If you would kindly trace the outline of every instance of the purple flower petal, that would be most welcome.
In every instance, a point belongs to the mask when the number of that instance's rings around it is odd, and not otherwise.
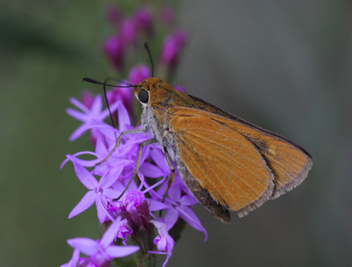
[[[69,140],[69,141],[73,141],[81,136],[89,129],[90,129],[90,125],[86,124],[83,124],[80,126],[70,135]]]
[[[118,165],[113,168],[113,171],[108,172],[106,175],[102,176],[101,180],[100,180],[99,184],[101,188],[107,188],[111,186],[119,177],[123,170],[124,166],[125,165]]]
[[[120,196],[123,190],[122,191],[118,191],[114,189],[110,188],[105,188],[104,191],[104,195],[110,199],[112,199],[116,198]]]
[[[205,234],[205,238],[204,241],[208,240],[207,239],[207,233],[205,229],[201,224],[199,220],[192,210],[188,207],[187,206],[183,206],[182,209],[179,209],[179,214],[181,218],[185,221],[191,226],[196,229],[204,233]]]
[[[182,205],[191,206],[197,204],[198,202],[193,196],[189,195],[185,195],[181,197],[180,202]]]
[[[91,206],[92,206],[95,200],[96,194],[92,191],[88,191],[78,204],[75,207],[71,212],[68,217],[69,219],[73,217],[87,209]]]
[[[149,208],[151,212],[160,210],[167,209],[169,206],[164,203],[160,202],[162,201],[153,200],[155,199],[151,199],[147,201],[149,202]]]
[[[66,109],[67,114],[74,118],[83,122],[87,120],[90,117],[86,115],[86,114],[71,108],[67,108],[69,109]]]
[[[150,155],[153,160],[158,166],[158,167],[168,175],[171,174],[171,170],[165,158],[165,156],[163,152],[159,149],[152,148],[150,152]]]
[[[125,246],[127,247],[121,246],[111,246],[107,248],[105,252],[110,256],[113,258],[118,258],[127,256],[134,253],[140,249],[138,246]]]
[[[82,110],[85,113],[89,113],[90,111],[86,106],[75,98],[71,97],[70,96],[69,101],[78,108]],[[102,97],[100,96],[99,96],[100,98]]]
[[[181,192],[180,187],[176,185],[176,186],[174,185],[172,186],[171,186],[168,192],[168,194],[169,198],[175,201],[179,201],[181,196]]]
[[[91,112],[95,114],[99,113],[102,109],[102,99],[101,95],[96,95],[98,96],[94,98],[93,103],[91,107]]]
[[[93,240],[88,238],[75,238],[67,240],[67,243],[71,246],[77,249],[83,253],[88,256],[91,256],[98,252],[98,246],[96,242],[96,241]]]
[[[67,157],[74,163],[74,167],[76,174],[78,178],[85,187],[92,190],[98,186],[98,183],[95,177],[87,170],[82,166],[75,163],[75,158],[70,156],[71,157]]]
[[[95,150],[98,155],[108,155],[108,152],[104,143],[103,142],[102,138],[98,137],[96,143]]]
[[[107,248],[115,239],[120,226],[121,219],[119,216],[109,227],[106,231],[101,239],[101,241],[100,243],[102,247]]]
[[[164,172],[162,172],[159,168],[154,165],[147,162],[145,162],[140,166],[139,171],[139,172],[143,173],[144,176],[151,178],[156,178],[164,176]]]
[[[169,209],[168,211],[167,209],[164,219],[164,221],[166,225],[168,230],[169,230],[173,227],[177,220],[179,215],[179,212],[175,209]]]
[[[107,211],[103,205],[103,202],[106,201],[105,197],[103,195],[99,194],[97,195],[96,196],[96,201],[97,216],[99,220],[100,223],[102,223],[106,221],[107,219]]]

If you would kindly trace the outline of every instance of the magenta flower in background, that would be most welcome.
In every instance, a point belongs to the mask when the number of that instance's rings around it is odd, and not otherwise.
[[[150,77],[151,75],[149,67],[143,64],[140,64],[134,67],[130,70],[128,79],[131,84],[134,85],[138,84],[139,83],[143,80]]]
[[[103,49],[104,53],[107,57],[112,65],[116,70],[120,70],[122,66],[124,59],[124,43],[122,39],[120,37],[116,36],[111,36],[104,41],[103,45]]]
[[[126,19],[122,21],[120,25],[120,31],[119,35],[121,39],[123,45],[126,46],[131,44],[135,42],[137,37],[137,30],[135,21],[132,19]]]
[[[185,30],[181,29],[177,29],[171,34],[167,37],[165,38],[162,49],[161,56],[161,62],[165,64],[169,67],[172,68],[176,67],[177,64],[181,54],[181,52],[185,45],[188,39],[188,34]]]
[[[133,93],[133,89],[131,88],[116,87],[111,90],[112,91],[107,92],[107,98],[109,102],[109,103],[122,102],[122,103],[126,108],[129,114],[134,114],[133,107],[133,97],[134,99]],[[120,86],[124,86],[126,85],[122,83],[118,85]]]
[[[153,24],[152,13],[149,8],[143,7],[139,9],[138,9],[134,17],[135,21],[135,24],[137,28],[137,30],[139,30],[149,36],[152,36],[153,34]]]
[[[81,96],[82,102],[88,109],[92,109],[91,108],[94,102],[95,98],[95,97],[92,93],[88,91],[83,91],[85,92],[82,92]]]

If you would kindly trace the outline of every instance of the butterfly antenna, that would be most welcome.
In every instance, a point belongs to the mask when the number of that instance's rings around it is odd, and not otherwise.
[[[112,125],[114,129],[117,129],[116,128],[113,118],[112,114],[108,100],[106,90],[106,86],[109,79],[108,77],[107,80],[106,78],[103,84],[104,96],[104,97],[106,104],[107,107],[109,112],[111,122],[111,126]],[[117,136],[115,130],[114,132],[115,137],[117,140]]]
[[[144,45],[144,47],[148,54],[150,60],[152,73],[152,77],[154,77],[154,66],[151,54],[150,49],[147,43],[147,41]]]
[[[85,77],[83,80],[84,81],[95,84],[103,85],[111,87],[126,88],[132,87],[134,88],[137,86],[128,83],[122,80],[114,78],[108,78],[105,80],[113,80],[117,81],[121,83],[122,83],[126,84],[121,86],[117,85],[113,85],[105,83],[103,83],[93,79]]]
[[[137,86],[135,85],[129,84],[128,82],[118,79],[109,77],[108,79],[107,77],[103,83],[93,79],[89,78],[83,78],[83,82],[84,81],[95,84],[103,85],[104,95],[105,102],[109,112],[111,123],[112,127],[116,129],[112,114],[108,100],[106,91],[106,87],[109,86],[109,87],[128,88],[132,87],[134,88]],[[110,80],[119,82],[126,85],[117,86],[119,85],[112,85],[108,83]],[[115,131],[114,133],[116,140],[117,138],[117,136]]]

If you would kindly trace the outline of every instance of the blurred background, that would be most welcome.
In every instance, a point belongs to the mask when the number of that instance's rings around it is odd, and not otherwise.
[[[352,266],[352,137],[352,7],[350,1],[280,1],[188,0],[178,4],[178,25],[189,30],[190,38],[177,71],[177,81],[185,86],[188,93],[204,99],[229,112],[260,126],[285,136],[308,150],[314,158],[314,165],[305,182],[293,191],[273,201],[269,201],[259,209],[240,220],[233,212],[233,222],[228,226],[213,218],[209,212],[198,204],[194,210],[210,236],[204,244],[202,233],[188,226],[175,247],[169,266]],[[79,97],[85,88],[101,90],[80,82],[86,76],[102,80],[108,75],[106,60],[101,51],[101,40],[111,33],[105,18],[106,1],[49,1],[1,0],[0,5],[0,61],[1,101],[0,133],[1,151],[0,168],[2,172],[0,190],[1,217],[0,222],[0,266],[59,266],[71,258],[73,249],[65,242],[70,238],[82,236],[97,238],[99,226],[94,207],[68,221],[67,216],[87,190],[77,180],[71,164],[59,169],[65,155],[92,148],[86,137],[70,143],[68,137],[79,124],[65,113],[70,96]],[[164,257],[159,257],[158,266],[164,261]]]

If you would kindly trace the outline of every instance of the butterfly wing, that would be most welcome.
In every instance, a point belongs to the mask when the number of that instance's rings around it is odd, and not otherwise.
[[[215,120],[212,114],[208,112],[182,107],[176,107],[172,109],[173,115],[169,122],[169,130],[174,136],[178,151],[178,166],[183,165],[201,187],[207,190],[215,201],[221,204],[224,208],[234,210],[241,216],[245,215],[250,211],[257,207],[261,206],[265,201],[271,197],[274,185],[273,182],[274,177],[265,160],[254,144],[239,132],[235,131],[222,122]],[[204,199],[199,197],[193,192],[195,188],[189,188],[194,194],[197,199],[204,205]],[[208,206],[209,210],[213,208]],[[181,175],[184,173],[180,170]]]
[[[260,206],[268,199],[277,197],[301,183],[306,177],[308,172],[312,165],[312,158],[297,146],[279,136],[240,121],[233,120],[204,110],[185,107],[176,107],[172,109],[172,114],[169,124],[170,130],[174,135],[180,159],[194,179],[204,188],[208,190],[211,196],[224,207],[237,212],[239,216],[243,216],[255,208]]]
[[[307,175],[313,164],[311,155],[306,150],[284,137],[255,125],[224,111],[213,105],[201,99],[194,96],[188,95],[194,101],[193,106],[200,110],[207,111],[216,116],[219,123],[223,123],[232,129],[240,133],[253,143],[263,156],[269,167],[273,172],[275,177],[274,181],[275,185],[273,193],[271,197],[272,199],[276,198],[297,186],[307,177]]]

